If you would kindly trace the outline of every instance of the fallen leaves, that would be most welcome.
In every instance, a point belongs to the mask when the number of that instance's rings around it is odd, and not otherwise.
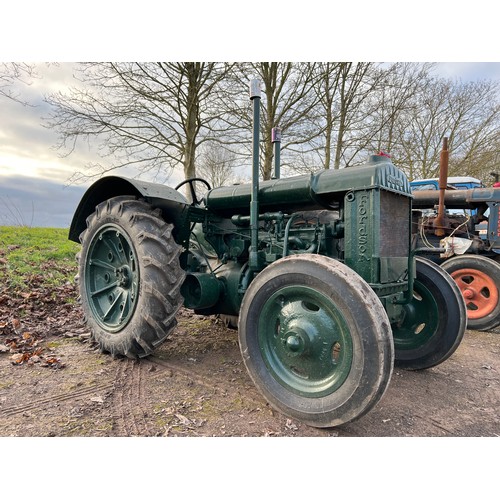
[[[25,352],[23,353],[19,353],[13,354],[10,358],[12,362],[12,364],[22,364],[30,359],[31,355],[31,353]]]
[[[21,326],[21,325],[20,321],[16,318],[15,318],[11,320],[11,323],[12,327],[16,333],[18,332]]]
[[[177,413],[176,412],[175,417],[179,420],[180,424],[181,424],[185,426],[192,426],[193,424],[193,422],[186,417],[181,414]]]
[[[59,358],[55,357],[51,354],[47,356],[44,354],[45,348],[40,345],[40,340],[30,333],[29,332],[25,332],[20,335],[18,339],[12,338],[7,338],[5,344],[0,344],[0,352],[11,352],[10,360],[13,365],[24,365],[22,364],[33,365],[38,362],[40,366],[58,369],[64,368],[65,364]]]
[[[67,282],[57,286],[51,285],[45,280],[46,274],[50,272],[48,267],[43,274],[35,274],[29,277],[25,284],[28,288],[24,290],[19,290],[11,287],[6,283],[0,283],[0,355],[8,353],[12,364],[17,366],[24,365],[31,366],[35,364],[39,366],[55,369],[60,369],[66,367],[64,363],[44,346],[47,339],[54,336],[63,336],[69,331],[75,331],[75,325],[82,325],[82,317],[80,309],[65,299],[72,298],[76,303],[77,293],[75,285]]]
[[[45,359],[41,362],[41,366],[56,369],[60,369],[65,367],[65,364],[61,362],[60,358],[55,357],[51,357],[47,359]]]

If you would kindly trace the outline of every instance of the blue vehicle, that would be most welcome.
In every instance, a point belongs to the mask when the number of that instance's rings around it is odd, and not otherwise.
[[[447,189],[460,189],[460,190],[486,187],[480,179],[468,176],[458,176],[454,177],[448,177],[447,183],[448,187]],[[428,179],[421,179],[410,182],[411,191],[432,190],[439,190],[439,178],[430,178]]]

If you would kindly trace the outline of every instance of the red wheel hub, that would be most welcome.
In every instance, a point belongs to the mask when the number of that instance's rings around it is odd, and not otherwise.
[[[454,279],[460,289],[465,301],[467,309],[467,315],[469,319],[479,319],[491,313],[497,305],[498,301],[498,290],[493,280],[486,274],[476,269],[464,268],[451,273],[452,278]]]

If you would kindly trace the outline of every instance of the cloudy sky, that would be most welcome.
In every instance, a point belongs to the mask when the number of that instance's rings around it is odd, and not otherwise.
[[[69,182],[71,175],[77,171],[81,171],[87,162],[99,160],[96,151],[84,147],[64,158],[56,147],[57,139],[55,132],[43,126],[43,118],[49,111],[43,100],[44,95],[59,90],[63,90],[74,84],[72,63],[37,64],[38,78],[31,79],[30,86],[20,82],[13,88],[21,98],[31,103],[33,106],[25,106],[0,96],[0,225],[14,225],[23,224],[35,226],[69,227],[72,215],[87,184],[74,185]],[[454,62],[439,65],[439,71],[442,76],[467,80],[482,78],[500,79],[500,63],[462,63]],[[170,183],[175,184],[180,180],[174,176]]]
[[[355,13],[351,5],[336,5],[329,11],[324,2],[314,0],[298,9],[286,8],[279,2],[260,1],[238,4],[227,0],[195,1],[167,5],[163,8],[152,0],[143,0],[138,9],[123,8],[123,2],[89,0],[76,14],[61,0],[48,0],[34,3],[10,2],[3,6],[0,27],[1,62],[17,61],[188,60],[210,60],[235,61],[256,60],[453,61],[440,66],[440,74],[445,77],[467,80],[478,78],[500,79],[500,57],[497,38],[497,16],[487,14],[483,8],[460,9],[434,0],[423,0],[408,13],[397,0],[357,1]],[[36,226],[68,227],[74,210],[86,186],[68,185],[68,179],[88,162],[99,161],[95,151],[83,148],[64,158],[55,148],[57,139],[53,131],[44,127],[42,120],[49,110],[43,101],[44,95],[73,85],[73,63],[50,64],[38,63],[37,68],[40,78],[33,79],[29,86],[19,83],[13,89],[34,106],[26,107],[0,96],[0,224],[21,223]],[[173,177],[169,183],[176,184],[178,179]]]

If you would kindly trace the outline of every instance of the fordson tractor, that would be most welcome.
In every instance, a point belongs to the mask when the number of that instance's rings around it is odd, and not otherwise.
[[[314,427],[334,427],[360,418],[376,405],[389,385],[394,365],[411,370],[425,369],[445,361],[457,348],[465,332],[466,314],[462,296],[451,276],[432,262],[415,255],[411,235],[412,196],[408,179],[386,157],[372,156],[363,166],[259,182],[260,83],[251,81],[250,99],[253,103],[253,135],[252,184],[211,188],[200,198],[195,187],[208,182],[200,178],[187,179],[176,188],[186,185],[191,195],[189,200],[179,191],[168,186],[115,176],[100,178],[85,193],[75,213],[68,238],[82,243],[78,259],[78,279],[83,310],[94,341],[103,352],[134,358],[149,356],[169,335],[176,325],[176,314],[182,306],[202,315],[223,315],[237,324],[241,356],[250,376],[267,401],[280,412]]]

